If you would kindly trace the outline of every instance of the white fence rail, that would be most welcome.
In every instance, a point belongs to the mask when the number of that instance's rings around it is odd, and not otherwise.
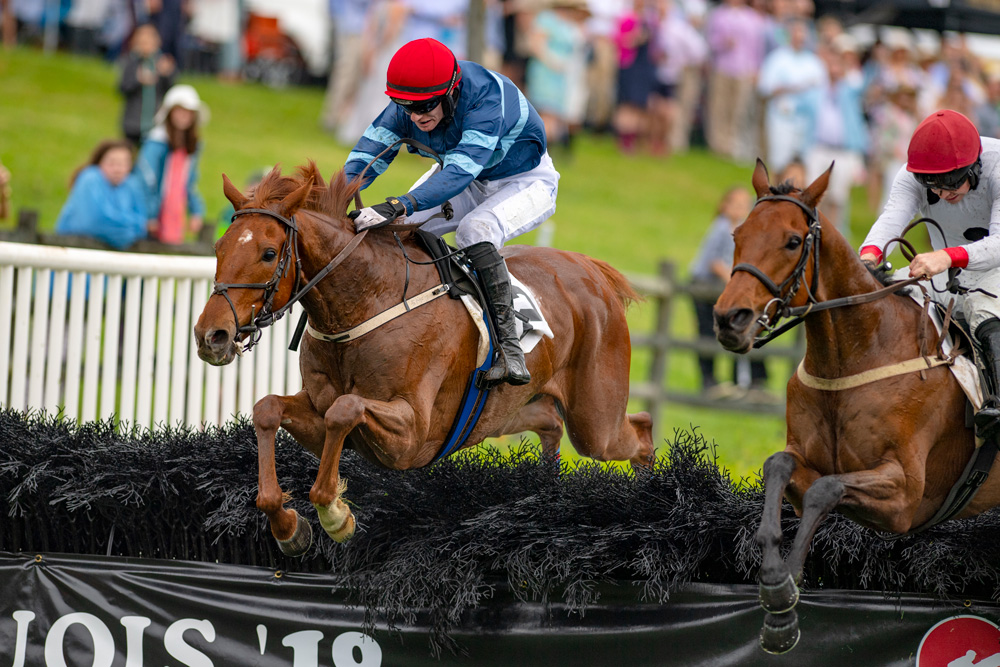
[[[254,402],[268,393],[293,394],[301,388],[297,353],[286,350],[300,307],[265,331],[258,347],[226,367],[210,367],[197,357],[192,329],[211,292],[215,258],[123,253],[0,242],[0,404],[21,410],[42,409],[86,422],[116,416],[123,422],[140,426],[221,424],[239,413],[250,414]]]

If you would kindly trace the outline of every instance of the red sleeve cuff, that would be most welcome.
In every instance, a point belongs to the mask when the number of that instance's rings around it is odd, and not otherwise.
[[[881,250],[876,246],[870,246],[863,246],[860,251],[859,255],[872,254],[876,256],[876,261],[880,263],[883,257]]]
[[[964,247],[950,247],[944,249],[951,259],[951,266],[955,268],[966,268],[968,264],[969,258],[967,251]]]

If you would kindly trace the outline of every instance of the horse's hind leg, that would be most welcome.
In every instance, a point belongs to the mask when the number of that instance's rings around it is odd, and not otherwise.
[[[284,426],[299,443],[315,453],[321,452],[325,429],[322,418],[315,410],[304,390],[293,396],[268,395],[254,405],[253,418],[258,444],[258,487],[257,506],[268,518],[272,533],[284,554],[297,557],[307,551],[311,543],[311,529],[309,523],[293,510],[284,508],[285,497],[277,480],[275,456],[275,439],[278,428]]]
[[[543,457],[547,460],[557,460],[559,453],[559,447],[564,431],[562,417],[554,397],[547,395],[543,395],[527,404],[519,410],[513,422],[505,429],[505,433],[518,433],[524,431],[532,431],[539,436]]]
[[[567,393],[565,403],[565,420],[570,440],[580,454],[599,460],[630,461],[634,467],[647,468],[652,465],[654,458],[650,415],[644,411],[630,415],[626,414],[628,387],[627,362],[621,378],[617,379],[603,373],[601,369],[589,363],[571,376],[567,384]]]

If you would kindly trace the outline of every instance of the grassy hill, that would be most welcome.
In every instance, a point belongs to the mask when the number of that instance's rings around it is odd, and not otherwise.
[[[654,274],[659,261],[672,260],[683,276],[723,192],[732,185],[750,185],[751,165],[733,164],[700,150],[665,158],[621,156],[608,136],[583,136],[571,157],[553,152],[562,176],[552,246],[593,255],[629,273]],[[121,101],[116,89],[117,72],[113,65],[93,58],[19,48],[0,52],[0,81],[4,82],[0,110],[0,160],[13,174],[13,207],[38,209],[42,228],[51,228],[68,193],[68,178],[100,139],[118,136]],[[286,171],[312,159],[327,176],[341,167],[350,147],[340,145],[319,127],[323,90],[316,88],[271,89],[258,84],[232,84],[205,77],[185,76],[181,81],[195,85],[211,110],[211,121],[205,128],[200,182],[210,218],[225,208],[220,175],[225,172],[238,185],[259,168],[280,163]],[[658,417],[667,436],[675,428],[699,427],[708,439],[717,441],[719,461],[739,477],[757,471],[767,455],[783,447],[784,425],[781,419],[671,405]],[[364,195],[369,202],[402,192],[428,167],[426,161],[403,154]],[[669,385],[694,391],[698,371],[690,355],[676,354],[669,361]],[[859,191],[854,198],[852,226],[858,238],[873,218]],[[648,303],[634,307],[630,320],[634,330],[647,330],[652,324],[652,306]],[[693,314],[687,304],[680,304],[672,325],[677,333],[693,332]],[[782,394],[788,364],[772,365],[772,390]],[[636,350],[632,381],[645,379],[648,355]],[[522,242],[534,243],[535,233],[522,236]]]

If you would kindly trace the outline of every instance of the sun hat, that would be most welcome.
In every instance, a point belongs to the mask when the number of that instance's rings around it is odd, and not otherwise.
[[[155,124],[162,124],[172,108],[178,107],[197,112],[197,125],[203,125],[208,122],[210,115],[208,107],[201,100],[199,95],[193,86],[186,84],[177,84],[170,88],[165,94],[161,105],[154,117]]]

